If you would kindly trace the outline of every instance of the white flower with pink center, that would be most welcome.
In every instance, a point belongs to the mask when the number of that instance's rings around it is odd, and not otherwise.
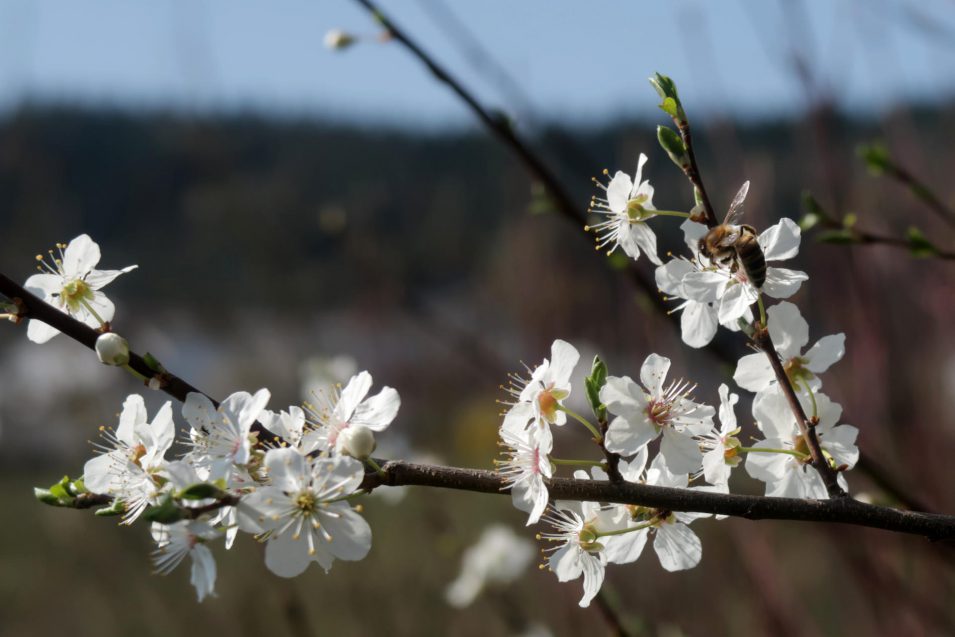
[[[506,449],[503,453],[505,460],[496,461],[498,473],[502,475],[506,488],[510,488],[514,507],[529,513],[527,526],[538,522],[548,503],[548,490],[545,480],[552,476],[552,467],[548,456],[552,449],[552,436],[547,431],[536,428],[512,430],[501,427],[500,434]]]
[[[615,417],[610,423],[605,438],[606,450],[625,456],[632,456],[662,434],[661,452],[669,470],[677,474],[689,474],[698,470],[702,462],[702,454],[694,436],[703,435],[712,428],[715,411],[712,407],[692,401],[690,395],[695,386],[683,380],[676,380],[665,386],[665,379],[671,363],[669,359],[652,353],[645,361],[641,369],[641,386],[628,377],[609,377],[600,392],[600,400]]]
[[[316,427],[302,435],[300,446],[303,449],[317,449],[338,453],[342,453],[342,445],[349,439],[340,435],[350,427],[362,426],[373,432],[379,433],[385,430],[395,418],[400,407],[400,398],[397,390],[386,386],[377,394],[367,397],[373,383],[372,375],[364,370],[350,379],[344,389],[333,388],[328,391],[322,391],[314,393],[314,401],[305,404],[309,424]]]
[[[549,425],[563,426],[568,418],[562,408],[562,402],[571,394],[571,377],[579,358],[579,352],[574,346],[565,341],[558,339],[552,343],[550,359],[546,359],[532,371],[529,380],[515,375],[511,376],[510,386],[504,389],[515,398],[505,415],[502,428],[514,432],[524,431],[532,421],[543,434],[550,435]]]

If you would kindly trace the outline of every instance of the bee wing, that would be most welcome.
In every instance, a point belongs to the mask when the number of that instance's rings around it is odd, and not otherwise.
[[[736,227],[727,233],[718,243],[721,247],[728,247],[732,246],[737,242],[740,237],[741,233],[738,227]]]
[[[750,182],[746,181],[741,187],[732,201],[729,207],[724,223],[726,224],[730,224],[737,220],[742,215],[742,205],[748,193]]]

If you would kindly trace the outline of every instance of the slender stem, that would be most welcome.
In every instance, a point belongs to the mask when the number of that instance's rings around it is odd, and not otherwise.
[[[554,464],[558,465],[575,466],[589,467],[598,466],[603,466],[606,461],[602,460],[564,459],[550,457],[549,461]]]
[[[369,457],[364,460],[371,468],[375,470],[375,472],[384,477],[384,472],[377,462],[373,458]]]
[[[99,322],[101,327],[105,327],[106,323],[89,303],[86,299],[80,299],[80,302],[91,315]]]
[[[810,458],[809,455],[798,451],[794,449],[770,448],[750,447],[739,447],[735,450],[742,453],[769,453],[788,454],[803,460]]]
[[[818,418],[818,408],[816,398],[814,393],[811,387],[808,382],[803,381],[801,383],[797,381],[796,386],[801,386],[807,393],[811,401],[812,415],[813,420]]]
[[[564,412],[585,426],[593,434],[594,438],[598,444],[603,443],[603,437],[597,428],[586,419],[572,411],[559,404],[558,409]]]
[[[757,298],[757,305],[758,303],[760,325],[765,328],[768,324],[764,301],[760,292]]]
[[[610,531],[598,531],[596,534],[597,537],[614,536],[621,535],[636,531],[642,530],[653,526],[656,523],[653,521],[649,521],[636,526]]]
[[[145,376],[138,371],[133,368],[128,364],[122,366],[123,370],[124,369],[139,380],[143,381],[144,383],[148,382],[149,378]]]
[[[688,212],[675,211],[667,210],[647,210],[647,213],[656,216],[670,216],[684,218],[689,218],[692,214]]]

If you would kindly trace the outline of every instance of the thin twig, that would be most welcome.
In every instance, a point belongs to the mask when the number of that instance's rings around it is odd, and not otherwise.
[[[95,343],[101,332],[79,321],[36,296],[8,277],[0,272],[0,293],[16,303],[20,308],[20,318],[38,320],[58,330],[65,335],[90,349],[95,351]],[[131,350],[128,366],[146,379],[159,378],[159,388],[167,394],[181,402],[185,402],[189,393],[197,393],[206,396],[217,408],[219,404],[216,400],[177,376],[165,369],[159,374],[146,363],[143,356]],[[254,422],[252,429],[259,434],[260,440],[279,441],[281,440],[259,424]]]
[[[900,166],[893,161],[889,160],[884,167],[886,174],[895,179],[907,187],[913,195],[924,203],[941,219],[950,226],[955,227],[955,212],[937,197],[932,190],[904,168]]]
[[[847,494],[838,483],[838,478],[837,474],[824,455],[815,430],[815,423],[808,418],[796,394],[793,386],[783,366],[767,329],[757,327],[757,331],[754,337],[756,344],[767,356],[779,386],[782,390],[802,434],[807,443],[812,461],[812,465],[819,473],[830,497],[842,497]]]

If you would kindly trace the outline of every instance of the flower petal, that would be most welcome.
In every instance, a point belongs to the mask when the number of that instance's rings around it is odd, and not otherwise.
[[[700,562],[702,555],[702,546],[698,537],[689,527],[682,523],[677,522],[660,525],[657,530],[654,542],[654,549],[664,569],[671,572],[693,568]]]
[[[829,367],[842,359],[845,353],[845,334],[841,333],[839,334],[826,336],[819,340],[805,355],[808,362],[806,367],[814,373],[817,374],[827,371]]]
[[[549,380],[559,387],[561,387],[569,384],[572,373],[579,360],[580,356],[578,350],[571,344],[563,340],[558,339],[553,342],[551,349],[551,354],[550,365],[548,369]]]
[[[67,277],[71,278],[84,275],[92,269],[99,261],[101,257],[99,246],[86,234],[82,234],[71,241],[64,251],[62,268]]]
[[[777,350],[784,361],[798,355],[802,349],[809,341],[809,327],[799,310],[794,304],[787,302],[781,302],[767,309],[770,336]]]
[[[768,387],[775,378],[767,356],[761,353],[744,355],[738,362],[733,378],[738,386],[750,392],[759,392]]]
[[[702,463],[702,454],[699,449],[698,443],[691,437],[668,428],[664,428],[661,446],[661,453],[666,463],[667,468],[674,474],[688,474],[694,472],[700,468]]]
[[[659,355],[655,353],[651,353],[645,360],[642,365],[640,375],[641,383],[650,395],[656,397],[662,397],[663,387],[671,362],[668,358]]]
[[[788,298],[797,292],[800,287],[802,282],[808,279],[808,275],[803,272],[783,268],[767,267],[766,281],[762,288],[763,292],[774,298],[781,299]]]
[[[662,262],[658,255],[656,236],[652,229],[645,223],[638,222],[630,224],[630,234],[635,243],[646,253],[651,262],[657,265],[662,265]]]
[[[30,341],[40,344],[45,343],[60,333],[58,330],[38,320],[32,319],[28,321],[27,336]]]
[[[681,334],[683,342],[692,348],[702,348],[711,342],[718,329],[718,321],[717,310],[707,303],[701,303],[691,300],[686,302],[681,317]]]
[[[795,257],[798,253],[801,237],[801,229],[794,221],[788,218],[783,218],[778,222],[759,235],[758,240],[767,261],[774,260],[783,260]]]
[[[375,432],[380,432],[387,428],[396,416],[401,404],[399,394],[395,389],[386,386],[377,394],[361,402],[352,414],[351,423],[360,424]]]
[[[617,171],[608,185],[606,190],[608,203],[610,210],[615,213],[626,212],[633,183],[628,175],[621,171]]]

